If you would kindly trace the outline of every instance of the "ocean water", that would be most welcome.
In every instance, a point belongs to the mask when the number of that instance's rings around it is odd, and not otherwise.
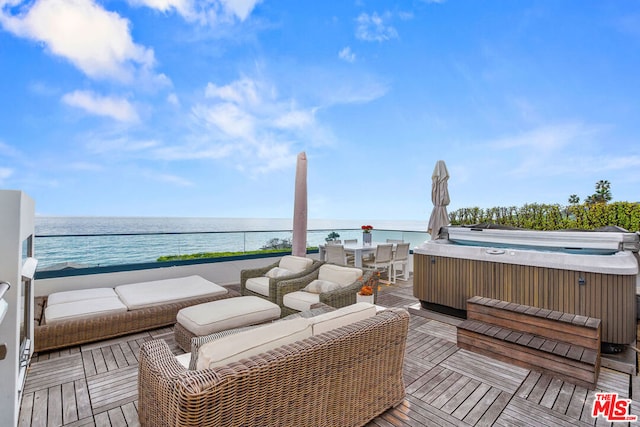
[[[100,266],[152,262],[162,255],[179,255],[203,252],[246,251],[259,249],[274,239],[291,239],[292,219],[230,218],[173,218],[151,217],[50,217],[36,216],[35,256],[38,260],[38,270],[59,268],[69,264],[79,266]],[[402,239],[418,244],[426,239],[427,221],[390,221],[324,220],[308,219],[307,243],[310,247],[323,243],[329,232],[335,231],[340,234],[340,239],[361,238],[360,226],[366,223],[374,226],[373,239],[381,242],[387,238]]]

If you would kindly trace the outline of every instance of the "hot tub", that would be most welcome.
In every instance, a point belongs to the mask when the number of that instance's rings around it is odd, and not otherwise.
[[[477,295],[527,305],[602,319],[602,342],[614,344],[630,344],[636,339],[636,288],[638,277],[638,235],[634,233],[590,232],[556,232],[509,230],[476,230],[447,227],[449,238],[428,241],[414,249],[414,296],[420,300],[423,307],[464,315],[467,299]]]

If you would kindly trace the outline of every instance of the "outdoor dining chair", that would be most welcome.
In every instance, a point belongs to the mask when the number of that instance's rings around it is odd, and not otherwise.
[[[328,263],[342,265],[347,265],[347,260],[345,251],[343,245],[339,244],[334,244],[330,245],[327,245],[325,249],[326,253],[326,260]]]
[[[410,243],[398,243],[391,262],[392,266],[392,275],[390,275],[390,279],[391,283],[396,283],[398,269],[401,267],[402,269],[402,280],[408,280],[408,269],[409,251]]]
[[[386,269],[389,280],[391,280],[392,268],[392,258],[393,244],[378,244],[376,248],[374,259],[371,261],[364,262],[364,267],[378,271],[380,270],[385,271]]]

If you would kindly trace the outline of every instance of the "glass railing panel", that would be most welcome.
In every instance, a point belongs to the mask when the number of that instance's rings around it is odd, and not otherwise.
[[[95,267],[156,262],[160,256],[175,255],[185,255],[214,252],[239,252],[243,253],[268,248],[281,248],[291,244],[292,230],[279,230],[277,231],[249,231],[178,233],[116,234],[36,236],[35,249],[35,256],[39,259],[38,270],[58,269],[68,267],[72,268]],[[337,229],[333,230],[307,230],[307,247],[315,247],[326,242],[327,237],[332,231],[340,235],[339,240],[356,239],[362,243],[362,231],[358,229]],[[391,230],[373,230],[373,241],[384,242],[388,239],[402,240],[410,242],[412,248],[420,244],[429,238],[428,233]]]

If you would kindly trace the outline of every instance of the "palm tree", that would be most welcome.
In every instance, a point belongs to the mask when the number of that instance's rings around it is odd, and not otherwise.
[[[600,180],[596,183],[595,188],[596,192],[585,200],[585,203],[590,204],[601,203],[605,203],[609,202],[612,198],[611,189],[610,191],[611,183],[607,180]]]

